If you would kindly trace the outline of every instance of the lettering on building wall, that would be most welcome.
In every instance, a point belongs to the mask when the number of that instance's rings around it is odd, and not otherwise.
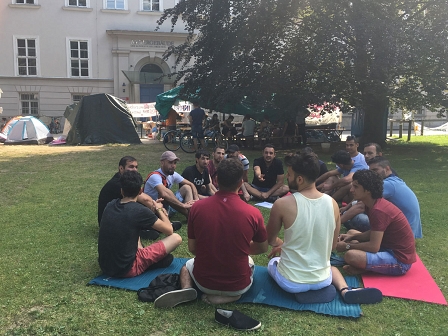
[[[130,48],[143,48],[147,47],[156,48],[161,48],[165,49],[171,46],[174,46],[174,41],[153,40],[131,40]]]

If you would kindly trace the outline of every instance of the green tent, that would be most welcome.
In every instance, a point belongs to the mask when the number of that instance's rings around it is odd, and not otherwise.
[[[66,143],[72,145],[81,144],[92,144],[123,143],[140,144],[141,142],[136,131],[136,124],[131,114],[128,109],[125,101],[107,94],[96,94],[83,97],[79,104],[75,105],[71,105],[66,108],[64,115],[71,127],[67,135]]]
[[[156,102],[155,107],[162,117],[166,117],[172,106],[176,104],[177,101],[182,100],[189,101],[200,100],[202,101],[199,95],[183,97],[179,96],[182,86],[179,86],[160,94],[156,98]],[[240,102],[235,104],[227,104],[222,107],[211,106],[207,103],[203,103],[202,107],[207,109],[211,109],[215,111],[220,112],[227,114],[233,114],[244,115],[249,114],[253,115],[255,112],[249,107],[247,103]]]

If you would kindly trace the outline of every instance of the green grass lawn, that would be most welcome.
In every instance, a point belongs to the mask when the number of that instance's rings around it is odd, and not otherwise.
[[[15,335],[234,335],[239,333],[214,323],[214,308],[201,302],[187,304],[168,310],[155,310],[152,303],[140,303],[135,292],[85,285],[89,280],[100,274],[97,258],[97,197],[102,186],[117,171],[118,161],[124,155],[133,155],[139,160],[139,170],[143,176],[158,167],[160,154],[166,149],[160,144],[130,146],[122,145],[65,147],[29,146],[0,146],[0,179],[1,183],[0,226],[0,334]],[[229,309],[238,309],[261,321],[263,326],[258,335],[444,335],[448,334],[447,307],[428,303],[389,298],[385,298],[381,304],[362,306],[364,316],[358,319],[335,318],[308,312],[299,312],[258,305],[225,305]],[[417,241],[418,253],[446,297],[448,297],[447,272],[448,256],[448,209],[447,205],[448,137],[439,136],[414,137],[410,143],[397,141],[385,148],[385,154],[399,174],[414,191],[420,201],[424,238]],[[178,257],[190,257],[186,242],[186,225],[179,231],[185,241],[173,254]],[[177,151],[181,159],[176,169],[180,172],[194,161],[194,155]],[[344,144],[333,144],[330,153],[317,153],[330,167],[334,167],[330,162],[331,152],[344,148]],[[251,161],[262,154],[260,150],[243,152]],[[268,260],[265,254],[254,258],[257,265],[266,265]],[[270,211],[262,209],[266,222]],[[279,151],[278,157],[283,158],[285,151]],[[175,218],[187,222],[178,214]]]

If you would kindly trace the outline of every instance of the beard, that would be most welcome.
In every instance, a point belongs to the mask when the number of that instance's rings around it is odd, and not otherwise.
[[[298,185],[296,181],[297,180],[292,180],[294,181],[288,181],[288,185],[291,190],[296,190],[297,192],[298,188]]]

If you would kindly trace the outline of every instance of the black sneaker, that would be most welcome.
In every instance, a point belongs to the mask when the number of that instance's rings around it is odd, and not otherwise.
[[[169,254],[164,257],[164,258],[153,264],[148,267],[148,270],[160,268],[165,268],[171,265],[172,262],[174,258],[172,254]]]
[[[172,224],[173,230],[173,231],[177,231],[178,230],[182,227],[182,223],[179,221],[174,221],[170,224]]]
[[[160,235],[160,233],[158,231],[150,229],[151,230],[141,230],[140,233],[140,237],[141,239],[152,240],[156,240]]]
[[[255,330],[261,327],[261,322],[257,321],[246,315],[245,315],[237,310],[231,311],[233,310],[225,310],[218,308],[215,311],[215,321],[221,324],[230,326],[238,330]]]

